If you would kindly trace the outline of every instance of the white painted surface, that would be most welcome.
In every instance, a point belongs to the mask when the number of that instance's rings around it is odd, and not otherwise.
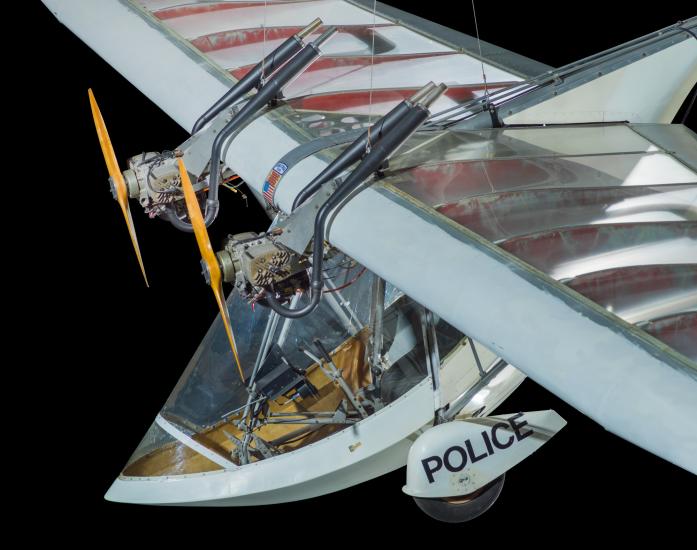
[[[213,51],[206,53],[208,57],[224,68],[233,68],[257,63],[263,57],[281,44],[286,39],[279,39],[256,42]],[[390,26],[376,28],[376,34],[393,42],[395,47],[384,54],[395,55],[440,52],[447,52],[451,49],[399,26]],[[370,56],[370,46],[364,41],[348,32],[338,31],[322,48],[323,55],[332,56],[358,55],[363,56]],[[305,42],[311,42],[321,35],[318,31],[305,38]]]
[[[617,121],[670,123],[697,80],[697,40],[690,38],[638,61],[513,115],[503,118],[505,124],[567,123]]]
[[[118,478],[104,497],[109,500],[153,504],[193,504],[197,502],[224,506],[267,504],[303,499],[343,489],[391,471],[404,465],[411,441],[403,439],[433,421],[433,397],[431,379],[426,378],[405,395],[361,422],[354,428],[349,428],[295,451],[229,470],[199,474],[142,478]],[[409,410],[411,414],[404,414],[404,410]]]
[[[480,62],[469,56],[459,54],[407,60],[391,63],[387,66],[377,66],[373,69],[372,80],[374,88],[411,87],[419,87],[430,81],[449,84],[478,84],[482,82],[482,67]],[[367,66],[354,69],[347,73],[346,68],[319,70],[305,74],[288,87],[288,96],[296,96],[345,90],[356,90],[369,89],[371,81],[371,67]],[[488,83],[519,81],[519,78],[485,63],[485,70]]]
[[[172,504],[228,506],[259,505],[293,501],[322,495],[355,485],[404,466],[414,437],[433,423],[433,396],[431,378],[426,378],[397,400],[356,425],[298,450],[244,466],[197,474],[143,478],[118,477],[105,496],[108,500],[145,504]],[[524,379],[524,375],[509,365],[472,399],[470,413],[483,407],[490,411],[515,390]]]
[[[697,378],[667,366],[649,351],[607,326],[614,321],[589,317],[572,309],[545,287],[522,277],[515,263],[491,255],[468,244],[468,240],[400,206],[374,188],[367,188],[336,215],[329,234],[330,241],[419,302],[425,304],[448,322],[484,345],[551,391],[614,433],[692,472],[697,472]]]
[[[480,489],[519,463],[537,450],[566,425],[566,421],[554,411],[547,410],[497,416],[484,419],[475,419],[455,421],[430,428],[415,441],[409,452],[407,466],[407,482],[403,489],[406,494],[422,498],[450,497],[470,494]]]
[[[440,52],[452,51],[453,49],[438,42],[404,27],[396,25],[376,29],[379,34],[396,45],[396,51],[390,53]]]
[[[322,0],[313,2],[281,3],[269,3],[265,12],[263,2],[253,7],[216,11],[169,19],[164,22],[187,40],[218,32],[236,29],[245,29],[266,26],[299,26],[303,27],[318,17],[327,25],[373,25],[373,14],[340,0]],[[391,22],[376,15],[375,23],[380,25]]]
[[[263,41],[207,52],[206,56],[225,69],[232,69],[249,65],[256,64],[263,58],[283,43],[286,39],[268,40],[264,43]],[[322,46],[323,55],[336,55],[348,51],[365,49],[365,43],[348,33],[338,32]],[[314,33],[304,40],[309,43],[318,37],[320,33]]]
[[[680,371],[665,366],[649,352],[604,325],[573,310],[547,290],[521,277],[516,268],[469,245],[462,238],[398,205],[375,189],[368,189],[354,198],[336,217],[328,234],[331,241],[353,257],[513,364],[565,400],[613,432],[690,471],[697,472],[697,382]],[[191,127],[199,114],[223,93],[225,85],[149,24],[120,3],[107,0],[69,2],[43,0],[67,26],[186,129]],[[320,493],[320,487],[303,477],[303,451],[283,456],[287,463],[271,459],[251,466],[244,477],[231,472],[157,479],[157,490],[151,482],[118,480],[107,495],[112,499],[145,502],[174,502],[225,499],[265,487],[269,494],[238,500],[235,504],[282,501],[289,497],[275,493],[281,474],[287,487],[307,482],[306,489],[297,492],[297,499]],[[408,416],[400,410],[393,420],[377,414],[364,422],[384,422],[390,431],[366,428],[366,438],[393,437],[387,444],[363,445],[366,461],[344,455],[340,463],[346,475],[321,479],[335,470],[334,454],[327,453],[325,462],[312,463],[312,480],[333,491],[397,467],[407,454],[403,437],[426,423],[424,411],[432,406],[431,390],[414,392],[419,403]],[[264,117],[248,127],[231,145],[226,160],[254,189],[260,189],[268,170],[296,143]],[[613,111],[615,102],[630,101],[636,89],[620,88],[608,98],[607,105],[595,101],[601,112]],[[641,107],[643,122],[661,121],[666,109],[648,104]],[[288,175],[306,180],[320,162],[310,158]],[[338,438],[342,446],[355,441],[349,429],[316,444],[331,446]],[[280,193],[282,207],[286,208],[292,195]],[[123,30],[128,29],[129,41],[122,40]],[[663,81],[665,91],[672,89],[669,82]],[[394,456],[385,450],[394,447]]]
[[[205,65],[196,61],[134,11],[116,0],[80,0],[68,2],[57,0],[42,0],[57,18],[99,55],[185,129],[190,130],[198,117],[202,113],[227,90],[228,86],[207,71]],[[98,101],[102,96],[100,90],[94,89]],[[129,39],[123,40],[126,32]]]

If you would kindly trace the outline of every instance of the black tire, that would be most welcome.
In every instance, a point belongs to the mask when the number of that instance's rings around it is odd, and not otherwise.
[[[505,473],[500,476],[473,494],[462,497],[444,498],[414,498],[417,505],[425,514],[436,520],[449,523],[461,523],[474,519],[488,510],[494,503],[501,492],[505,479]]]

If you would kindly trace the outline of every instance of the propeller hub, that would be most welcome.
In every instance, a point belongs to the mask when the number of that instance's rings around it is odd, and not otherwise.
[[[233,283],[236,281],[237,270],[233,256],[228,250],[223,250],[216,253],[216,257],[221,268],[224,282]]]
[[[140,188],[136,174],[133,169],[127,169],[122,172],[127,188],[128,194],[130,198],[138,198],[140,194]]]

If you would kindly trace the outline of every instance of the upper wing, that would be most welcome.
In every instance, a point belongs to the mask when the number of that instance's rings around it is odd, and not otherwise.
[[[697,470],[697,431],[693,422],[697,411],[697,218],[697,138],[683,127],[617,125],[591,128],[521,129],[445,133],[440,154],[429,164],[397,169],[380,183],[358,194],[337,216],[332,226],[332,240],[354,244],[345,250],[422,303],[613,432],[693,472]],[[667,152],[659,137],[669,131],[687,147],[689,166],[677,151]],[[627,150],[608,153],[603,147],[604,136],[623,140]],[[647,332],[673,346],[675,350],[650,337]],[[641,323],[646,332],[625,322]],[[529,150],[544,142],[544,150]]]
[[[323,56],[284,91],[286,97],[307,97],[311,105],[325,109],[377,114],[386,110],[430,80],[447,82],[452,88],[437,107],[444,108],[483,94],[482,65],[475,56],[476,42],[470,37],[383,5],[375,15],[357,2],[330,0],[196,2],[171,0],[102,0],[66,3],[55,0],[43,0],[61,21],[186,129],[191,129],[196,118],[253,65],[290,36],[318,17],[327,25],[336,25],[340,32],[328,43]],[[545,71],[549,67],[483,42],[487,78],[491,91]],[[369,108],[369,91],[372,87],[375,95]]]
[[[610,430],[691,471],[697,471],[697,370],[694,361],[697,326],[697,190],[696,136],[680,126],[612,124],[578,128],[448,129],[418,134],[394,158],[387,179],[355,196],[334,218],[329,233],[331,242],[477,340]],[[297,145],[363,125],[429,80],[448,82],[451,91],[433,110],[445,109],[482,93],[481,63],[466,45],[406,23],[398,26],[384,10],[375,15],[354,3],[336,1],[268,2],[214,2],[96,0],[66,4],[45,0],[57,16],[105,59],[186,128],[276,42],[318,16],[341,29],[324,56],[285,91],[292,101],[251,122],[230,144],[225,161],[260,195],[268,170]],[[697,42],[676,35],[675,42],[649,52],[640,66],[624,60],[590,91],[586,82],[573,82],[574,70],[553,94],[573,101],[534,99],[545,89],[511,88],[524,99],[506,115],[509,122],[579,122],[568,114],[574,105],[583,105],[583,122],[606,119],[655,122],[667,119],[696,78]],[[272,199],[286,210],[299,189],[334,157],[335,151],[327,149],[297,157]],[[485,50],[484,68],[493,91],[519,82],[540,66],[508,52]],[[598,102],[598,91],[615,85],[622,74],[636,90],[637,66],[648,81],[658,66],[665,67],[661,89],[649,85],[633,94],[644,103],[625,112]],[[648,101],[666,95],[660,108]],[[649,332],[680,350],[683,354],[651,337]],[[645,332],[622,320],[644,324]],[[673,54],[682,62],[665,64]]]

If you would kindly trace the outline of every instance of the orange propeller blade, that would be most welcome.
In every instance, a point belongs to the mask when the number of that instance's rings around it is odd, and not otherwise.
[[[241,365],[236,348],[235,341],[230,322],[229,315],[222,288],[222,274],[215,254],[212,248],[203,217],[183,160],[181,157],[178,161],[181,181],[188,213],[200,251],[202,257],[208,269],[211,287],[215,296],[224,324],[230,344],[242,381],[245,381]]]
[[[92,90],[88,89],[89,98],[94,121],[101,147],[108,170],[110,176],[116,192],[117,200],[120,206],[124,216],[132,242],[146,285],[149,286],[133,222],[128,203],[128,194],[127,187],[122,174],[119,169],[117,160],[103,119]]]

